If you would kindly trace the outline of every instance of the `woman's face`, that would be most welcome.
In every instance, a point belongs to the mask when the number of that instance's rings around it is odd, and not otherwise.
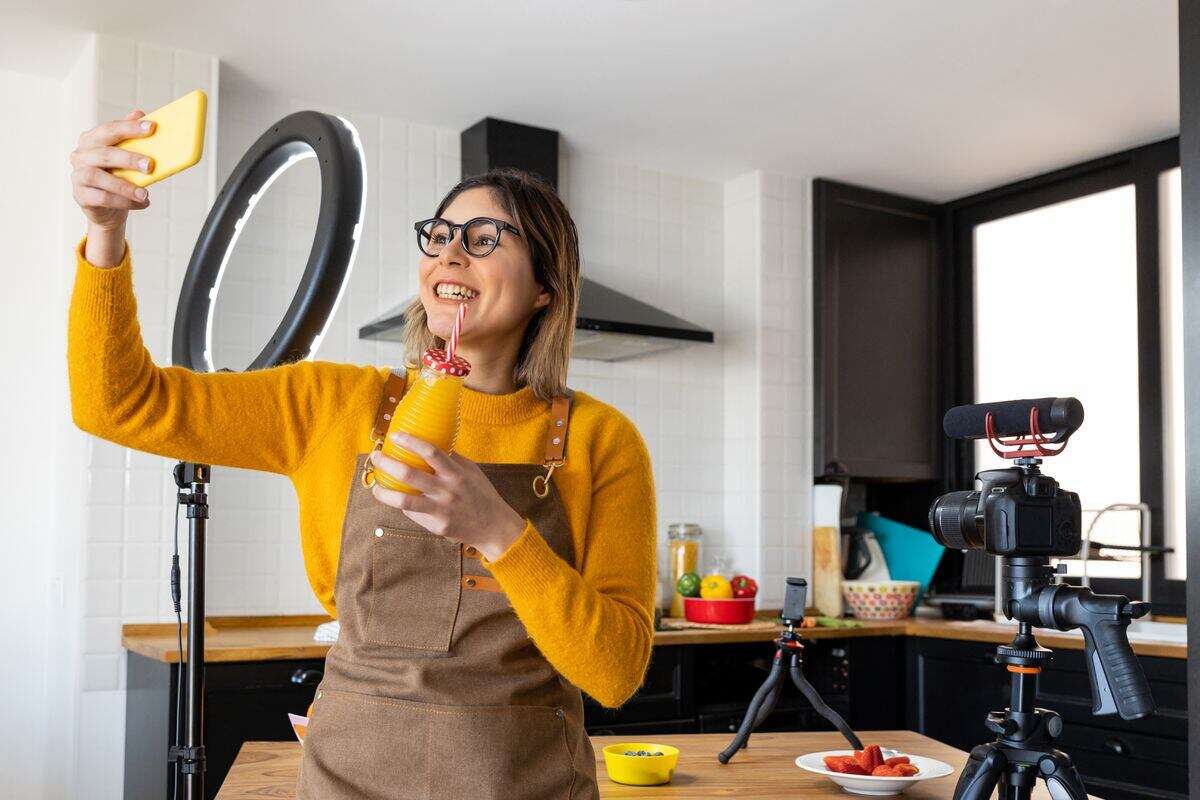
[[[459,304],[465,302],[468,307],[459,340],[474,350],[482,346],[500,345],[515,337],[518,343],[528,321],[535,311],[549,303],[550,295],[535,281],[530,252],[525,238],[509,230],[500,234],[498,246],[482,259],[471,255],[462,247],[462,233],[460,229],[436,257],[422,255],[420,262],[420,297],[427,315],[427,327],[437,336],[448,339]],[[517,226],[517,221],[497,202],[490,189],[478,187],[460,193],[441,214],[442,218],[454,224],[462,224],[476,217],[490,217]],[[445,289],[455,285],[465,287],[470,298],[447,297]]]

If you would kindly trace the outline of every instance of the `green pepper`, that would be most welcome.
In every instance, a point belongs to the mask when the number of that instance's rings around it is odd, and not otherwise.
[[[700,576],[694,572],[683,573],[676,585],[676,591],[681,595],[685,597],[700,597],[701,581]]]

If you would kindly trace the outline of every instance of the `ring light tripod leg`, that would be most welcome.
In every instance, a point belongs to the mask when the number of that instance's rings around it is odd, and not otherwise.
[[[1053,751],[1039,761],[1039,771],[1046,784],[1052,800],[1087,800],[1087,792],[1078,773],[1075,769],[1070,757],[1060,751]]]

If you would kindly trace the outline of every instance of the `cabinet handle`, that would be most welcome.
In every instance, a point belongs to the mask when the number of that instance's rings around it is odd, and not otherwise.
[[[1131,755],[1131,749],[1128,745],[1118,738],[1114,737],[1110,737],[1105,740],[1105,747],[1115,754],[1123,756]]]
[[[299,685],[314,685],[320,682],[323,676],[323,672],[319,670],[298,668],[292,674],[290,679],[292,683]]]

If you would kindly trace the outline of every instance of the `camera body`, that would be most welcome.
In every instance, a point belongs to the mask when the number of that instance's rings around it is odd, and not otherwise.
[[[1061,488],[1055,479],[1041,473],[1037,465],[1038,459],[1019,459],[1016,467],[982,471],[975,476],[980,485],[979,490],[951,492],[936,498],[929,512],[930,529],[938,543],[953,549],[983,549],[992,554],[1002,556],[1065,557],[1077,554],[1081,547],[1081,506],[1078,494]]]

